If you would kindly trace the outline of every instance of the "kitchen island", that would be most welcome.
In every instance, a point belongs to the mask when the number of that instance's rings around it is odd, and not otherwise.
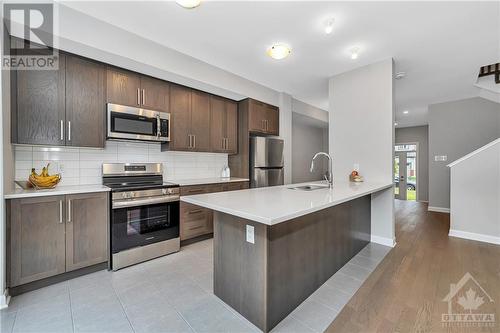
[[[372,194],[392,188],[392,184],[363,182],[365,183],[336,183],[332,190],[326,186],[312,190],[297,189],[301,185],[309,184],[290,185],[190,196],[180,200],[214,210],[214,294],[262,330],[267,333],[364,247],[370,242],[371,232]]]

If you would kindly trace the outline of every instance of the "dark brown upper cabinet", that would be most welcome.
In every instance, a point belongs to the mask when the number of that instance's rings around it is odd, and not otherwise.
[[[11,72],[11,81],[12,135],[12,142],[20,144],[59,145],[64,145],[66,140],[65,133],[66,124],[65,119],[65,72],[66,56],[63,54],[59,54],[59,70],[20,70]]]
[[[210,122],[211,135],[210,138],[211,150],[215,152],[219,152],[231,154],[237,154],[237,124],[238,120],[237,111],[237,103],[214,96],[210,96],[210,111],[211,115]]]
[[[249,131],[263,134],[268,135],[279,135],[279,109],[276,107],[256,100],[250,99],[249,102],[248,118],[249,124]]]
[[[99,63],[95,62],[69,54],[59,53],[59,69],[54,71],[42,70],[21,70],[12,72],[12,142],[19,144],[50,145],[66,145],[70,146],[104,148],[105,139],[104,66]]]
[[[66,145],[82,147],[104,147],[105,143],[105,104],[104,100],[105,84],[105,70],[102,64],[78,57],[74,56],[68,56],[66,63]]]
[[[181,86],[172,85],[170,89],[170,105],[172,136],[169,148],[171,150],[196,151],[210,151],[210,108],[209,95],[205,93]]]
[[[159,111],[169,112],[169,84],[164,81],[125,70],[112,67],[108,67],[106,76],[107,78],[107,102],[117,104],[144,108]]]

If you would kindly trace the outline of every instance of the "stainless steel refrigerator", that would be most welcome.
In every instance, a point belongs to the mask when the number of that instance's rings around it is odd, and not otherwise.
[[[283,185],[284,181],[283,167],[284,163],[283,156],[283,140],[275,138],[259,137],[250,137],[250,183],[251,187],[261,187]]]

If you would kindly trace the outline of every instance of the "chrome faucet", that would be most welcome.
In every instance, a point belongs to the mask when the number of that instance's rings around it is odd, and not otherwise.
[[[318,156],[322,155],[327,157],[329,161],[328,173],[325,175],[324,176],[325,180],[327,180],[329,185],[329,188],[333,188],[333,181],[332,162],[332,158],[328,153],[322,152],[317,152],[312,159],[310,168],[310,172],[313,172],[314,168],[314,161]]]

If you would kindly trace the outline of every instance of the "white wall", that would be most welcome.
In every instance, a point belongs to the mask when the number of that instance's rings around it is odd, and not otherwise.
[[[346,182],[354,164],[359,164],[361,173],[367,181],[391,184],[393,180],[394,113],[393,106],[393,62],[391,58],[383,61],[353,70],[330,78],[329,83],[329,99],[330,103],[329,122],[330,127],[329,142],[330,151],[334,161],[334,178],[336,182]],[[394,216],[393,189],[392,188],[372,196],[372,240],[387,245],[392,245],[394,241]]]
[[[450,206],[451,218],[449,235],[458,237],[483,241],[498,244],[500,244],[500,143],[497,139],[497,143],[484,150],[482,150],[475,154],[451,167],[451,197]]]
[[[328,131],[327,124],[294,112],[292,124],[292,143],[293,147],[292,156],[292,183],[298,183],[319,180],[323,180],[323,176],[327,170],[328,164],[326,159],[322,158],[315,163],[315,169],[311,174],[310,169],[311,160],[315,153],[322,151],[328,152]]]

